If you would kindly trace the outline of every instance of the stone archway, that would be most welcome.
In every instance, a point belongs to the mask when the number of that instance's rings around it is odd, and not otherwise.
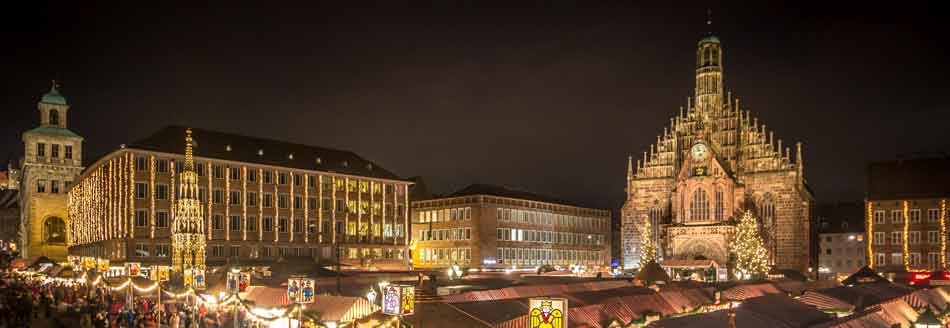
[[[721,238],[705,238],[699,237],[697,238],[690,238],[681,240],[677,243],[675,253],[675,258],[688,259],[693,259],[701,257],[715,261],[721,266],[725,265],[728,259],[728,250],[724,242]]]
[[[43,222],[43,242],[46,244],[60,245],[66,243],[66,227],[65,220],[56,216],[47,217]]]

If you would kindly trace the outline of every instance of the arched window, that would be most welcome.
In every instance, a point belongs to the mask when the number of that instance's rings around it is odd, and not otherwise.
[[[715,194],[715,219],[718,221],[722,221],[724,218],[724,194],[721,187],[716,189]]]
[[[50,217],[45,220],[44,225],[44,238],[46,243],[53,244],[60,244],[65,243],[66,239],[66,235],[65,224],[62,218],[56,217]]]
[[[713,48],[711,52],[711,63],[714,65],[718,65],[719,61],[719,52],[717,48]]]
[[[711,58],[711,49],[707,47],[707,48],[704,49],[703,56],[703,66],[707,66],[710,64]]]
[[[54,109],[49,111],[49,124],[52,125],[59,125],[59,118],[58,111]]]
[[[705,221],[709,220],[709,216],[710,212],[709,207],[709,202],[707,194],[703,189],[697,189],[693,194],[690,215],[692,221]]]
[[[760,207],[760,211],[759,215],[762,219],[762,223],[766,226],[769,227],[773,226],[775,218],[775,206],[770,198],[765,198]]]

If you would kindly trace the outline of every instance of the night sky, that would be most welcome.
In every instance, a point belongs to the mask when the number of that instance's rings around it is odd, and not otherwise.
[[[113,4],[85,7],[75,2],[3,9],[0,92],[0,160],[22,156],[21,133],[39,122],[35,104],[54,78],[62,80],[62,91],[71,104],[69,128],[84,136],[87,162],[171,123],[351,150],[404,177],[422,175],[433,192],[446,193],[475,182],[507,185],[613,210],[623,205],[626,156],[640,157],[693,92],[695,42],[704,34],[706,9],[712,7],[715,31],[725,47],[725,84],[786,146],[803,141],[807,176],[819,202],[862,200],[867,162],[949,153],[950,45],[943,10],[903,1],[877,7],[869,3],[835,8],[831,1],[794,7],[703,2],[666,7],[637,7],[630,2],[585,9],[566,1],[518,8],[435,7],[418,3],[411,7],[291,7],[273,0],[274,7],[235,7],[231,1],[205,7],[120,8]]]

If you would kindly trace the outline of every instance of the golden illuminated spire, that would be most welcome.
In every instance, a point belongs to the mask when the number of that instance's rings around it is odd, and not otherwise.
[[[185,142],[186,140],[185,155],[185,170],[190,171],[194,171],[193,148],[193,144],[192,131],[189,127],[186,131],[186,135]]]

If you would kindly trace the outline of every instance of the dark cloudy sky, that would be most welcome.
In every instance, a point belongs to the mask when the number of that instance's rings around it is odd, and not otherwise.
[[[636,5],[633,1],[617,2],[583,1],[586,7],[566,1],[514,8],[415,3],[407,7],[364,5],[350,8],[327,6],[294,7],[276,0],[271,7],[236,7],[233,1],[204,6],[122,8],[112,4],[92,5],[83,0],[51,5],[35,1],[26,8],[6,7],[0,21],[4,43],[0,58],[0,157],[23,155],[19,134],[37,123],[35,103],[54,77],[62,80],[62,90],[71,103],[70,128],[86,137],[85,156],[93,158],[168,124],[174,123],[352,150],[403,176],[422,175],[436,192],[448,192],[474,182],[503,184],[616,210],[622,203],[626,156],[641,156],[693,90],[694,46],[703,33],[706,8],[711,6],[725,51],[725,84],[786,144],[805,142],[806,174],[820,201],[861,200],[866,162],[950,151],[947,128],[950,117],[946,97],[950,92],[950,44],[944,10],[907,1],[835,7],[834,1],[789,6],[752,3],[676,3],[665,7]]]

